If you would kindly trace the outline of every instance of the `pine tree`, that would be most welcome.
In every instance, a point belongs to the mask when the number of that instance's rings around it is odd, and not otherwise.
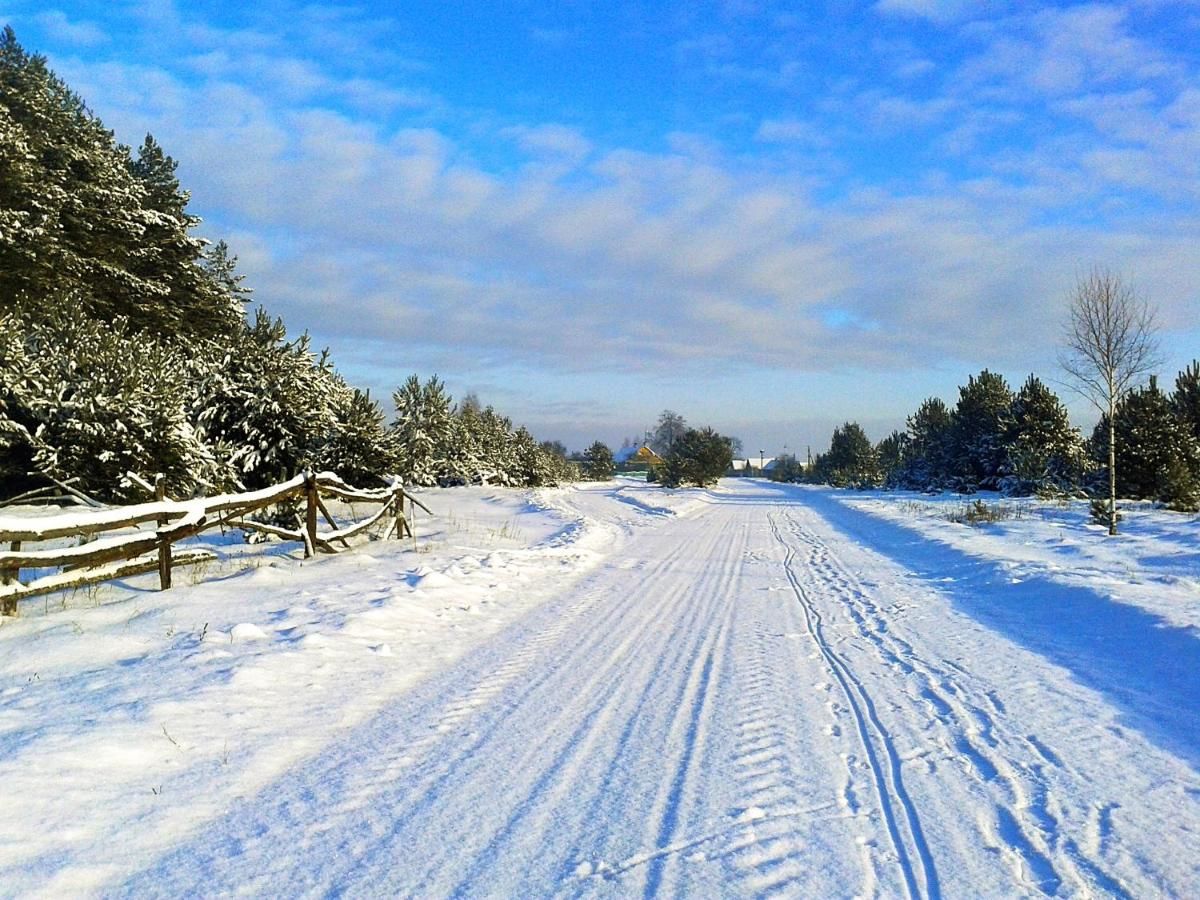
[[[520,483],[519,463],[514,448],[512,422],[489,405],[479,414],[480,458],[481,462],[480,481],[500,485],[515,485]]]
[[[383,484],[383,477],[393,471],[395,460],[390,435],[384,423],[384,415],[377,402],[371,399],[369,392],[351,388],[339,382],[333,398],[332,409],[335,422],[329,438],[318,450],[314,465],[316,469],[332,471],[351,485],[369,487]]]
[[[437,485],[449,474],[447,460],[454,430],[451,412],[451,399],[445,391],[443,383],[434,375],[423,386],[418,377],[413,374],[393,395],[397,415],[392,429],[400,474],[408,483],[425,486]]]
[[[1077,484],[1082,473],[1082,441],[1077,430],[1071,426],[1066,408],[1047,386],[1031,374],[1013,400],[1008,433],[1005,438],[1010,476],[1004,486],[1011,493],[1028,493],[1041,490],[1065,491]]]
[[[612,479],[615,471],[614,457],[610,448],[604,443],[596,440],[584,453],[583,477],[591,481],[607,481]]]
[[[338,427],[334,399],[343,387],[326,354],[313,354],[307,333],[289,341],[283,321],[258,310],[253,323],[242,327],[229,345],[214,345],[196,364],[193,418],[204,437],[238,473],[242,484],[250,490],[263,487],[316,465],[320,453]]]
[[[187,197],[174,178],[174,164],[149,137],[136,161],[66,85],[46,67],[44,58],[24,52],[10,27],[0,37],[0,224],[0,291],[16,309],[37,309],[71,300],[79,311],[105,322],[122,316],[134,330],[145,330],[158,337],[226,335],[236,327],[243,313],[212,288],[203,268],[203,242],[188,233],[200,221],[185,212]]]
[[[3,441],[8,490],[39,482],[38,475],[62,481],[74,480],[83,491],[105,500],[144,499],[125,479],[129,471],[146,478],[158,473],[166,475],[168,490],[177,497],[230,485],[231,473],[214,455],[188,418],[189,383],[186,362],[175,347],[128,330],[122,319],[103,325],[93,320],[65,314],[16,320],[17,328],[6,328],[0,386],[6,424],[0,431],[8,440]]]
[[[875,449],[861,426],[855,422],[848,422],[834,430],[829,451],[819,456],[814,466],[814,475],[820,481],[839,487],[874,487],[880,484],[879,467]]]
[[[1008,457],[1005,437],[1010,433],[1013,396],[1003,377],[984,369],[978,377],[970,376],[967,385],[960,388],[960,397],[954,411],[949,442],[951,471],[961,489],[998,489],[1002,478],[1007,474]]]
[[[1193,361],[1191,365],[1177,375],[1176,386],[1171,398],[1172,407],[1177,418],[1196,440],[1200,442],[1200,361]]]
[[[519,426],[511,436],[512,456],[514,467],[512,473],[512,484],[534,487],[553,483],[553,475],[549,459],[532,435],[524,426]]]
[[[449,486],[470,484],[483,479],[485,469],[482,438],[481,410],[477,401],[468,403],[465,399],[456,406],[452,419],[449,442],[445,460],[444,483]]]
[[[927,398],[907,420],[907,440],[905,450],[905,459],[901,481],[903,486],[917,490],[931,490],[943,488],[950,478],[949,466],[952,414],[941,398]]]
[[[226,247],[212,257],[205,251],[206,242],[189,233],[202,221],[187,211],[190,194],[182,189],[175,174],[177,163],[163,151],[151,135],[147,135],[129,169],[143,189],[142,208],[144,235],[132,266],[139,275],[165,288],[162,318],[173,323],[174,330],[184,335],[216,335],[226,333],[243,315],[235,281]]]
[[[665,458],[659,477],[663,486],[676,487],[691,484],[703,487],[714,483],[730,469],[733,457],[731,439],[714,431],[710,426],[702,429],[689,429],[675,439],[670,451]]]
[[[1200,447],[1189,431],[1181,425],[1166,395],[1158,388],[1156,379],[1152,377],[1147,387],[1129,392],[1118,405],[1115,422],[1117,474],[1117,492],[1122,497],[1159,500],[1180,508],[1193,509],[1200,498],[1200,488],[1196,475],[1200,470]],[[1094,433],[1092,444],[1103,460],[1107,459],[1108,422],[1102,419]]]
[[[881,485],[889,488],[899,486],[903,483],[908,440],[907,435],[898,431],[894,431],[876,446],[875,452]]]

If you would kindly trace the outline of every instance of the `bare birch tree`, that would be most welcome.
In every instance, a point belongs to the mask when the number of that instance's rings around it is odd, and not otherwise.
[[[1079,280],[1069,297],[1070,313],[1064,336],[1064,348],[1059,360],[1073,387],[1107,418],[1108,444],[1108,501],[1105,517],[1109,535],[1117,534],[1116,489],[1115,415],[1119,401],[1159,364],[1155,310],[1118,274],[1097,266]]]

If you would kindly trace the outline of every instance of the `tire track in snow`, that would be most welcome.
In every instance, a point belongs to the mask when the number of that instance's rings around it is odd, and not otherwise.
[[[627,688],[629,660],[661,658],[672,663],[678,661],[656,642],[660,639],[653,629],[633,625],[646,598],[633,592],[615,597],[597,589],[593,602],[603,601],[603,612],[588,621],[582,639],[563,641],[564,637],[577,631],[578,622],[565,622],[538,637],[535,651],[518,654],[523,675],[537,663],[547,664],[534,677],[496,695],[503,709],[482,709],[479,714],[497,716],[494,727],[433,776],[438,797],[447,796],[468,779],[491,744],[505,744],[503,736],[523,714],[533,711],[543,721],[526,729],[543,735],[547,742],[535,745],[509,766],[510,774],[535,779],[522,786],[509,788],[519,799],[513,805],[512,812],[476,851],[476,865],[451,875],[466,847],[460,843],[453,858],[432,857],[423,877],[402,889],[419,893],[447,891],[447,877],[456,879],[459,891],[481,875],[515,839],[530,847],[542,844],[538,837],[554,827],[555,798],[580,772],[580,761],[596,750],[621,712],[621,706],[605,701]],[[662,598],[674,603],[673,571],[683,551],[682,545],[641,572],[642,586],[651,595],[664,583]],[[559,689],[563,676],[575,672],[587,673],[584,682],[566,693]],[[459,801],[466,813],[473,804]],[[397,843],[396,836],[388,837],[388,845]],[[445,742],[455,743],[451,734]]]
[[[758,897],[788,897],[812,888],[804,882],[811,873],[806,867],[806,825],[810,830],[815,818],[827,820],[854,816],[840,811],[833,800],[813,805],[811,795],[802,797],[797,788],[797,766],[812,762],[800,755],[801,742],[787,708],[799,674],[794,653],[781,650],[778,642],[798,636],[796,632],[768,635],[759,621],[754,630],[754,653],[743,658],[750,664],[738,680],[736,734],[732,755],[733,775],[744,805],[737,812],[738,832],[724,847],[751,895]],[[862,894],[873,894],[873,871],[867,866]]]
[[[1052,895],[1069,883],[1086,894],[1098,892],[1117,897],[1130,896],[1124,886],[1069,836],[1045,774],[1046,767],[1061,768],[1063,763],[1035,734],[1015,733],[998,736],[995,716],[1003,716],[1007,710],[994,690],[976,689],[977,700],[968,696],[971,673],[947,661],[954,673],[940,672],[923,661],[909,642],[897,635],[871,598],[870,592],[825,543],[788,515],[792,533],[810,547],[810,570],[839,598],[861,634],[875,647],[881,662],[921,685],[916,694],[932,708],[936,724],[946,733],[939,739],[946,751],[955,753],[993,796],[991,804],[975,813],[975,824],[983,838],[1006,859],[1015,879],[1025,888]],[[1028,765],[1013,762],[1013,758],[1036,760]]]
[[[290,881],[295,893],[311,893],[317,885],[342,885],[362,863],[394,842],[399,827],[438,805],[455,773],[468,767],[517,709],[555,673],[553,665],[525,678],[541,659],[562,654],[558,669],[575,658],[605,657],[596,649],[616,633],[637,644],[653,637],[653,629],[620,626],[640,604],[634,593],[616,596],[597,588],[583,591],[565,603],[552,603],[513,626],[498,639],[499,649],[483,648],[448,672],[449,693],[436,693],[415,710],[400,704],[353,731],[340,748],[329,748],[292,777],[284,792],[265,792],[255,804],[237,810],[190,849],[193,870],[205,872],[206,890],[284,890]],[[304,873],[278,871],[274,849],[281,845],[314,852]],[[188,873],[166,863],[131,881],[126,890],[141,881],[189,886]],[[686,548],[680,544],[648,570],[646,586],[652,590],[656,579],[669,579],[672,566]],[[465,672],[471,683],[467,689],[452,687],[456,672]],[[620,681],[611,679],[604,687],[613,692]]]
[[[690,778],[698,756],[703,760],[715,691],[711,689],[718,676],[722,664],[727,664],[730,647],[729,592],[737,570],[734,560],[739,559],[741,546],[727,541],[719,579],[714,579],[706,572],[699,586],[703,588],[708,602],[706,606],[720,616],[715,635],[704,639],[693,654],[689,672],[675,703],[676,710],[665,745],[681,747],[672,763],[674,774],[656,802],[653,817],[658,822],[653,847],[660,848],[668,846],[676,840],[684,807],[690,794]],[[653,897],[663,883],[667,872],[679,858],[677,854],[657,857],[648,865],[642,891],[643,897]],[[713,634],[711,625],[707,628],[693,629],[703,635]],[[719,667],[714,676],[714,660]]]
[[[962,702],[956,683],[967,674],[960,669],[954,679],[940,677],[923,665],[910,643],[895,635],[864,587],[830,550],[829,546],[789,517],[793,534],[810,548],[809,571],[839,599],[860,633],[876,650],[882,663],[906,676],[916,678],[922,686],[917,695],[934,709],[935,719],[947,733],[939,739],[943,747],[965,763],[981,783],[996,785],[1003,797],[975,813],[975,824],[986,841],[1007,859],[1014,876],[1025,887],[1053,895],[1064,881],[1050,860],[1049,848],[1039,846],[1039,838],[1051,818],[1046,812],[1016,815],[1010,809],[1023,810],[1030,805],[1021,803],[1013,772],[1001,754],[994,752],[997,743],[992,734],[993,720],[981,707]]]
[[[692,772],[704,766],[708,755],[709,712],[716,686],[729,663],[732,650],[728,625],[732,582],[738,573],[734,563],[745,534],[733,541],[717,527],[708,527],[688,551],[705,564],[695,578],[672,584],[655,604],[656,614],[645,626],[660,634],[663,646],[644,656],[641,668],[625,672],[627,682],[642,685],[635,704],[626,703],[625,720],[597,783],[585,787],[584,820],[612,820],[628,815],[629,795],[622,795],[631,774],[665,769],[667,777],[656,779],[641,802],[649,810],[639,850],[615,854],[607,842],[577,851],[576,878],[609,880],[635,870],[640,873],[642,894],[672,883],[680,854],[709,838],[676,837],[690,810]]]
[[[911,898],[940,898],[937,873],[914,806],[904,787],[898,752],[876,713],[875,705],[865,687],[845,661],[835,652],[824,634],[822,617],[810,598],[795,570],[796,552],[784,535],[775,516],[770,517],[772,532],[785,552],[783,568],[793,592],[803,611],[810,635],[838,684],[851,712],[871,775],[883,820],[900,867],[907,894]]]
[[[594,787],[596,762],[611,760],[615,768],[628,746],[642,755],[626,767],[638,774],[657,773],[653,757],[647,758],[647,729],[653,753],[678,746],[680,755],[671,779],[656,778],[659,800],[647,819],[654,824],[643,843],[654,849],[637,853],[617,866],[563,863],[559,878],[575,879],[582,872],[606,877],[616,870],[643,869],[645,878],[668,884],[676,857],[662,849],[670,844],[685,811],[691,770],[704,755],[708,687],[720,671],[722,629],[713,630],[728,607],[729,584],[737,568],[724,563],[730,551],[728,537],[715,527],[705,527],[697,542],[679,542],[652,564],[626,576],[626,590],[611,598],[613,609],[604,621],[585,625],[597,638],[572,652],[556,654],[540,677],[543,684],[510,700],[512,723],[524,723],[524,732],[541,734],[546,740],[507,768],[521,783],[508,785],[515,804],[484,845],[458,844],[459,856],[474,856],[474,863],[448,881],[457,860],[434,859],[421,879],[402,886],[418,893],[469,893],[472,886],[488,882],[490,870],[501,860],[542,857],[565,830],[586,831],[592,817],[575,814]],[[693,557],[706,561],[695,580],[679,578],[679,568]],[[468,764],[467,771],[449,774],[451,783],[470,782],[472,768],[487,768]],[[600,818],[619,821],[628,815],[628,809],[600,811]],[[678,711],[688,709],[687,697],[700,703],[689,724]],[[678,681],[681,698],[674,704],[661,703]],[[663,709],[677,711],[669,727],[661,721]],[[597,797],[611,798],[606,788],[598,788]],[[614,793],[626,805],[630,799],[619,790]],[[612,771],[600,783],[613,785]],[[644,684],[641,694],[630,688]],[[614,745],[613,734],[623,735]]]

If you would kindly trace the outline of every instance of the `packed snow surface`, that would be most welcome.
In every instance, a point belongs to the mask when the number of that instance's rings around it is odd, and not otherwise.
[[[670,491],[630,481],[530,492],[474,488],[427,492],[417,541],[364,543],[350,553],[304,561],[280,545],[234,554],[161,594],[145,579],[22,604],[21,618],[0,623],[0,896],[684,896],[907,897],[1200,895],[1200,545],[1196,518],[1140,507],[1130,511],[1116,540],[1087,525],[1084,504],[1009,503],[1001,521],[974,528],[951,521],[957,501],[845,493],[732,479],[711,490]]]

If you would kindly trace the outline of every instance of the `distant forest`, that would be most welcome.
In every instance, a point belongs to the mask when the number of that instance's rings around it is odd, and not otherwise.
[[[528,431],[470,395],[456,404],[437,378],[411,378],[396,390],[391,419],[371,396],[345,383],[327,353],[314,351],[307,334],[289,337],[284,323],[260,308],[248,313],[250,290],[237,270],[237,259],[222,240],[211,244],[194,233],[201,220],[188,211],[189,195],[176,178],[176,163],[149,134],[136,152],[121,143],[38,55],[24,51],[10,27],[0,35],[0,433],[0,500],[56,482],[106,502],[146,499],[138,480],[163,474],[171,497],[260,487],[308,468],[333,471],[364,487],[393,474],[418,485],[479,482],[513,485],[544,485],[576,474],[557,445],[539,444]]]
[[[810,467],[789,456],[777,462],[774,476],[782,480],[819,482],[845,487],[892,487],[925,491],[950,490],[965,492],[996,490],[1013,495],[1100,496],[1108,480],[1108,421],[1104,415],[1087,438],[1071,426],[1065,406],[1050,388],[1032,374],[1015,394],[1000,375],[984,370],[961,387],[953,408],[937,397],[926,399],[907,420],[906,431],[893,433],[873,444],[859,425],[851,421],[834,430],[829,449],[815,458]],[[1115,449],[1118,494],[1124,498],[1157,500],[1179,510],[1193,511],[1200,507],[1200,363],[1194,363],[1177,376],[1172,393],[1165,393],[1152,376],[1146,386],[1128,392],[1115,407]]]

